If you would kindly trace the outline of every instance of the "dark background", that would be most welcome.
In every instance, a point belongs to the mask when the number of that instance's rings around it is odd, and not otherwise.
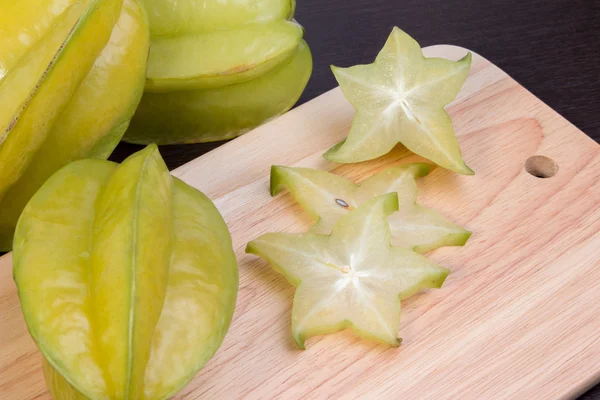
[[[336,82],[329,69],[330,64],[342,66],[372,62],[395,24],[416,39],[423,47],[435,44],[452,44],[465,47],[478,53],[497,65],[595,140],[600,142],[600,0],[468,0],[298,0],[296,18],[306,29],[305,37],[313,52],[314,62],[313,75],[299,103],[305,102],[334,87]],[[217,145],[162,146],[161,152],[170,168],[174,168],[200,155]],[[111,159],[118,161],[140,148],[136,146],[121,144]],[[600,400],[600,385],[580,398],[587,400]]]

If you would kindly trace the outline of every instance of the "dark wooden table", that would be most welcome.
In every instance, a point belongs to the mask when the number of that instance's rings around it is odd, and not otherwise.
[[[482,0],[298,0],[296,18],[306,29],[306,39],[312,49],[314,58],[314,72],[300,103],[305,102],[334,87],[335,81],[329,69],[330,64],[342,66],[371,62],[395,24],[416,38],[422,46],[437,44],[454,44],[468,48],[482,55],[504,70],[541,99],[594,139],[600,142],[600,0],[506,0],[502,1]],[[195,158],[219,144],[205,145],[166,146],[160,149],[170,169]],[[119,161],[140,147],[121,144],[113,156],[113,160]],[[600,384],[580,398],[585,400],[600,399]]]

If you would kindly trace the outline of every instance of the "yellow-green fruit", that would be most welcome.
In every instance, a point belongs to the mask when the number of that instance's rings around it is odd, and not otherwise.
[[[155,145],[149,146],[118,165],[107,161],[90,159],[73,162],[53,175],[31,199],[20,218],[15,235],[14,256],[14,275],[26,323],[44,358],[44,370],[48,387],[54,399],[165,399],[181,389],[213,355],[222,341],[231,321],[237,294],[237,266],[227,227],[215,206],[201,192],[171,177]]]
[[[143,0],[148,11],[152,38],[145,92],[124,140],[134,143],[146,144],[152,142],[168,144],[218,141],[238,136],[285,112],[295,104],[305,87],[312,71],[312,60],[309,48],[302,39],[304,29],[293,20],[295,0],[252,0],[230,1],[206,0]]]
[[[148,17],[139,0],[23,0],[8,4],[0,15],[0,250],[10,250],[15,226],[20,214],[28,200],[51,174],[71,161],[87,157],[107,158],[124,133],[142,95],[149,43]]]
[[[268,73],[250,81],[220,88],[212,88],[203,90],[177,91],[169,93],[145,93],[127,135],[127,140],[138,143],[149,141],[168,143],[207,142],[229,139],[244,133],[291,108],[303,90],[311,72],[304,67],[311,62],[310,50],[307,45],[302,41],[291,58]],[[192,125],[198,134],[190,137],[190,129]]]

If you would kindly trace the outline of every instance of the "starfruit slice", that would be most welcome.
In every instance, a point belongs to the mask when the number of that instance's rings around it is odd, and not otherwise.
[[[260,256],[267,261],[296,288],[292,313],[292,335],[298,346],[304,349],[306,339],[312,336],[331,333],[350,328],[362,337],[376,340],[395,346],[401,344],[397,334],[400,317],[400,300],[410,296],[421,289],[441,287],[449,271],[410,250],[390,246],[390,230],[386,217],[398,209],[398,199],[396,193],[390,193],[372,199],[340,218],[333,228],[331,236],[312,233],[297,234],[281,233],[267,233],[249,243],[246,252]]]
[[[219,346],[231,322],[237,291],[237,268],[228,231],[218,211],[204,195],[182,182],[171,177],[155,146],[151,146],[125,160],[120,166],[107,161],[84,160],[71,163],[52,176],[33,197],[22,214],[15,234],[14,275],[26,323],[45,360],[44,369],[49,389],[55,399],[91,398],[98,399],[165,399],[183,387],[208,360]]]
[[[443,246],[463,246],[472,233],[451,222],[435,211],[416,204],[417,190],[415,178],[422,177],[428,174],[430,166],[424,163],[412,163],[388,168],[357,184],[340,176],[316,169],[275,166],[271,167],[271,195],[276,195],[287,188],[295,199],[317,222],[310,231],[328,235],[337,221],[349,212],[374,197],[391,192],[398,192],[399,210],[391,214],[388,218],[391,230],[392,244],[398,247],[412,249],[420,254]]]
[[[457,62],[439,58],[425,58],[418,43],[406,33],[395,27],[374,63],[346,68],[332,67],[333,72],[345,96],[355,109],[356,113],[348,137],[325,153],[325,158],[333,162],[352,163],[373,159],[389,153],[399,142],[413,152],[426,158],[445,168],[467,175],[475,173],[464,163],[450,117],[443,108],[456,97],[468,74],[471,62],[471,52]]]

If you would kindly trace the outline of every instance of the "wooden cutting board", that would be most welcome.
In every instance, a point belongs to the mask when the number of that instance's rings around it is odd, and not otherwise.
[[[232,234],[240,271],[240,289],[235,317],[227,337],[214,358],[176,398],[181,399],[314,399],[337,398],[453,399],[559,399],[577,395],[600,378],[600,146],[485,59],[475,55],[470,75],[457,99],[449,107],[467,164],[477,172],[474,177],[460,176],[438,168],[420,181],[420,200],[475,232],[465,247],[439,249],[428,256],[452,270],[442,290],[431,290],[403,302],[404,313],[400,328],[403,344],[396,349],[359,339],[348,331],[308,340],[305,352],[295,347],[290,334],[290,313],[294,289],[264,262],[243,252],[246,242],[267,231],[303,231],[311,222],[288,195],[271,198],[268,191],[269,167],[274,164],[322,168],[358,180],[395,163],[417,160],[402,149],[372,162],[343,166],[327,163],[320,154],[346,135],[354,112],[337,88],[273,121],[175,170],[174,174],[208,194],[224,215]],[[12,278],[10,255],[0,259],[0,399],[48,399],[40,367],[40,356],[25,327]],[[426,55],[458,59],[467,51],[450,45],[426,48]],[[547,155],[546,163],[530,163],[530,169],[537,174],[551,173],[554,164],[559,168],[555,176],[541,180],[525,170],[526,160],[535,155]]]

